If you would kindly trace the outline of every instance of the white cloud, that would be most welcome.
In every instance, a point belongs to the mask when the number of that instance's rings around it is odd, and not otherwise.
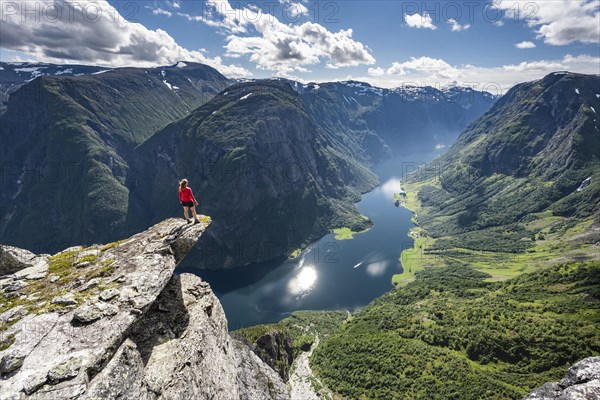
[[[459,31],[466,30],[470,28],[470,24],[461,25],[457,20],[451,18],[447,20],[449,21],[448,22],[451,26],[451,30],[454,31]]]
[[[543,61],[524,62],[514,65],[504,65],[502,68],[507,71],[521,72],[532,71],[537,71],[550,72],[558,70],[563,70],[567,68],[566,64],[561,62],[553,61],[545,61],[541,60]]]
[[[176,9],[180,9],[180,2],[178,0],[174,0],[170,3],[171,7],[172,7]]]
[[[514,44],[516,45],[514,46],[520,49],[528,49],[535,48],[536,46],[533,42],[529,41],[523,41],[519,43]]]
[[[369,68],[368,71],[369,76],[373,76],[377,77],[384,76],[386,72],[387,71],[383,68],[381,67],[377,67],[375,68]]]
[[[405,15],[405,21],[409,27],[430,29],[434,30],[438,28],[433,24],[431,16],[426,12],[424,12],[423,15],[417,13],[410,15]]]
[[[370,68],[368,72],[370,76],[381,76],[385,75],[396,76],[402,76],[410,74],[426,74],[435,79],[446,79],[453,80],[461,77],[461,72],[457,69],[441,59],[435,59],[428,57],[421,57],[419,58],[411,57],[410,60],[400,63],[395,61],[390,67],[385,70],[381,67],[375,68]]]
[[[150,8],[153,14],[156,15],[164,15],[171,18],[172,14],[170,11],[166,10],[165,10],[159,7],[154,9],[149,7],[147,8]]]
[[[150,30],[140,23],[129,22],[105,0],[71,2],[67,0],[43,0],[44,4],[39,9],[45,9],[49,16],[56,16],[52,19],[48,17],[42,18],[21,13],[24,9],[19,7],[13,12],[3,14],[2,31],[0,38],[0,48],[24,52],[39,61],[62,63],[74,62],[110,66],[149,66],[173,64],[178,61],[194,61],[207,64],[232,77],[246,77],[252,74],[244,68],[236,65],[224,65],[220,57],[209,58],[200,51],[187,49],[181,46],[163,29]],[[56,9],[69,10],[58,14]]]
[[[290,0],[279,0],[279,2],[285,6],[285,16],[294,19],[298,18],[299,16],[308,15],[309,11],[307,7],[300,3],[294,2]]]
[[[600,3],[596,0],[539,0],[535,2],[520,0],[494,0],[492,6],[505,12],[506,17],[525,21],[529,27],[536,28],[535,32],[546,44],[555,45],[566,45],[578,41],[584,43],[600,43]]]
[[[327,68],[336,68],[372,64],[376,61],[363,44],[352,39],[353,29],[331,32],[321,25],[313,22],[306,22],[299,25],[285,24],[279,21],[275,16],[262,14],[261,10],[254,7],[239,9],[233,9],[227,0],[208,0],[212,15],[198,19],[206,24],[219,27],[230,33],[226,39],[226,56],[236,58],[246,55],[261,69],[276,71],[276,75],[287,76],[294,71],[301,72],[307,71],[306,66],[318,64],[325,60]],[[255,30],[256,34],[248,34],[250,27]],[[291,3],[300,6],[305,7],[298,3]]]
[[[395,62],[389,68],[377,67],[369,68],[367,76],[354,76],[353,78],[360,81],[365,81],[375,86],[392,88],[409,84],[414,85],[428,85],[436,87],[443,87],[454,82],[481,90],[487,90],[494,94],[502,94],[517,83],[539,79],[550,73],[558,71],[567,71],[588,74],[598,74],[598,65],[600,65],[600,57],[585,54],[576,56],[567,54],[562,59],[552,60],[535,60],[492,67],[483,67],[471,65],[453,66],[441,59],[433,59],[428,57],[412,58],[404,62]]]

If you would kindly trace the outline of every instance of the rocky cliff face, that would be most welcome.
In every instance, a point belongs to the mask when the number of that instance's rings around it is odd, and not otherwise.
[[[568,371],[564,379],[559,382],[552,383],[548,383],[533,391],[522,400],[575,400],[600,399],[600,357],[589,357],[573,365]]]
[[[283,380],[245,345],[229,337],[223,309],[207,283],[191,274],[174,275],[175,266],[189,251],[211,222],[206,216],[201,224],[189,225],[179,219],[166,220],[126,240],[102,246],[72,247],[54,255],[36,255],[19,249],[2,246],[0,265],[4,275],[0,276],[0,399],[124,399],[289,399]]]

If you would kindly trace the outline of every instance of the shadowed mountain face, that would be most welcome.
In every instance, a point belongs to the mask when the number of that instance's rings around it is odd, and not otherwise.
[[[352,226],[359,228],[367,224],[353,205],[360,193],[372,189],[378,181],[368,168],[395,153],[428,149],[439,143],[448,143],[470,120],[486,110],[494,101],[490,94],[455,88],[443,92],[432,88],[379,89],[360,82],[303,85],[285,80],[268,80],[235,84],[208,66],[182,62],[174,66],[144,69],[122,68],[78,76],[48,75],[36,70],[41,75],[12,92],[0,122],[2,126],[1,241],[41,252],[52,251],[73,244],[113,240],[147,227],[151,223],[181,212],[176,193],[177,180],[185,175],[200,198],[202,210],[212,213],[215,221],[201,253],[211,260],[198,262],[207,267],[235,266],[285,255],[302,244],[315,239],[333,227]]]
[[[305,241],[316,238],[335,225],[364,223],[353,204],[361,193],[374,187],[377,179],[365,166],[369,158],[350,134],[345,142],[326,134],[309,114],[299,96],[284,82],[271,81],[234,85],[186,117],[158,132],[136,149],[136,173],[143,184],[133,192],[130,214],[142,224],[149,215],[144,210],[153,210],[152,218],[158,220],[166,210],[178,212],[180,208],[176,201],[177,178],[185,174],[198,194],[203,212],[213,212],[215,224],[198,250],[202,257],[197,264],[206,267],[232,266],[288,254]]]
[[[166,124],[186,115],[229,84],[229,80],[210,67],[190,63],[182,68],[176,66],[147,69],[124,68],[99,74],[76,77],[42,76],[24,85],[11,95],[7,110],[0,118],[2,127],[0,153],[2,160],[1,200],[2,204],[2,242],[19,244],[35,250],[51,251],[72,243],[100,241],[123,236],[129,192],[125,184],[133,148]]]

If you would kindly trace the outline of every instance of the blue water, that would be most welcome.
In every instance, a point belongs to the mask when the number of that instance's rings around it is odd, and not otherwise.
[[[412,248],[413,240],[407,234],[413,226],[411,221],[412,213],[403,207],[396,207],[393,200],[394,193],[398,191],[400,178],[407,172],[413,170],[421,163],[431,159],[437,154],[428,154],[392,159],[374,168],[382,185],[364,196],[357,206],[361,213],[372,219],[374,226],[367,232],[355,235],[353,240],[338,241],[330,233],[307,248],[298,259],[267,263],[220,271],[187,269],[177,272],[193,272],[208,282],[222,303],[231,329],[265,323],[277,322],[296,310],[346,309],[352,311],[364,306],[385,292],[393,288],[391,281],[392,275],[403,271],[399,258],[403,249]]]

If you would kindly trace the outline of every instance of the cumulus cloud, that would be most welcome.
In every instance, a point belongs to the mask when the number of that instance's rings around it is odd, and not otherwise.
[[[325,60],[327,68],[335,68],[372,64],[376,61],[363,44],[352,39],[353,29],[331,32],[321,25],[313,22],[307,22],[297,25],[281,23],[275,16],[263,14],[261,10],[255,7],[248,7],[241,9],[233,9],[227,0],[208,0],[208,4],[211,8],[210,15],[197,19],[209,25],[216,25],[230,32],[226,39],[226,56],[236,58],[248,55],[251,62],[256,63],[257,68],[274,71],[281,76],[287,76],[294,71],[301,72],[307,71],[306,66],[318,64]],[[305,7],[299,3],[288,3],[297,5],[297,7]],[[249,33],[251,28],[257,33]]]
[[[431,16],[426,12],[424,12],[423,15],[417,13],[410,15],[405,15],[405,21],[409,27],[430,29],[434,30],[438,28],[433,23]]]
[[[514,46],[520,49],[526,49],[535,48],[536,46],[533,42],[529,41],[523,41],[519,43],[514,44],[516,45]]]
[[[300,3],[289,0],[279,0],[279,2],[285,6],[285,16],[294,19],[298,18],[299,16],[308,15],[309,11],[307,7]]]
[[[471,25],[470,24],[466,24],[462,25],[455,19],[450,18],[449,20],[448,18],[448,22],[451,26],[451,30],[454,32],[455,31],[461,31],[469,29]]]
[[[456,83],[482,90],[487,90],[494,94],[502,94],[517,83],[539,79],[550,73],[558,71],[566,71],[590,74],[597,74],[600,63],[600,57],[585,54],[576,56],[567,54],[563,58],[555,60],[535,60],[490,67],[483,67],[472,65],[453,66],[441,59],[433,59],[428,57],[412,58],[404,62],[395,62],[389,68],[377,67],[369,68],[367,76],[354,76],[353,79],[368,82],[375,86],[392,88],[407,85],[428,85],[436,87],[443,87],[447,85]],[[436,74],[436,70],[441,72]]]
[[[566,65],[564,63],[553,61],[534,61],[532,62],[522,62],[518,64],[508,65],[503,66],[502,68],[507,71],[521,72],[528,71],[544,71],[548,72],[565,69]]]
[[[382,76],[386,75],[393,76],[401,76],[411,74],[425,74],[435,79],[441,79],[454,80],[460,78],[462,74],[459,70],[441,59],[436,59],[428,57],[418,57],[420,58],[411,57],[410,60],[401,63],[395,62],[388,68],[384,70],[383,68],[370,68],[368,72],[370,76]]]
[[[506,17],[525,21],[529,27],[534,28],[539,38],[544,40],[545,44],[556,45],[567,45],[574,42],[591,43],[600,43],[600,3],[596,0],[540,0],[535,2],[520,0],[497,0],[492,2],[492,6],[505,12]]]
[[[151,30],[139,23],[129,22],[111,5],[106,0],[72,2],[67,0],[42,0],[41,15],[26,14],[25,3],[14,3],[15,7],[4,10],[0,48],[19,51],[33,57],[39,61],[62,63],[76,62],[110,66],[150,66],[171,64],[180,60],[201,62],[212,66],[229,77],[245,77],[252,74],[244,68],[234,65],[225,65],[220,57],[211,58],[196,50],[190,50],[181,46],[165,31],[161,29]]]

